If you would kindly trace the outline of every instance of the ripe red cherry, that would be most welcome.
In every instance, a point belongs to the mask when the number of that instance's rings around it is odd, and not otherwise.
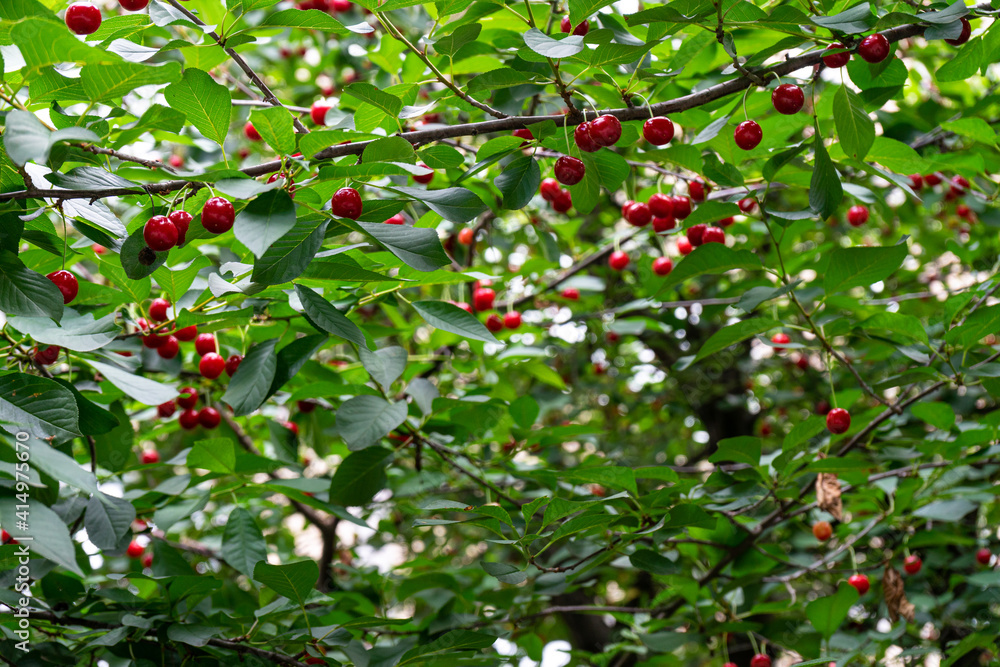
[[[756,203],[754,199],[749,198],[746,198],[739,200],[738,205],[740,209],[744,214],[748,214],[752,212],[756,207]]]
[[[735,219],[733,216],[729,216],[729,217],[721,219],[722,220],[717,221],[717,225],[724,228],[730,226],[735,223]]]
[[[905,571],[909,574],[916,574],[922,569],[922,560],[916,555],[910,555],[905,557],[903,566]]]
[[[262,140],[261,136],[252,123],[248,121],[244,127],[244,134],[249,140],[254,142],[258,142]]]
[[[413,174],[413,180],[418,183],[424,184],[428,184],[432,181],[434,176],[434,172],[430,171],[429,173],[421,175]],[[424,163],[420,161],[419,166],[429,170],[429,167]],[[344,217],[351,217],[349,216],[341,216]],[[360,195],[359,198],[360,201]]]
[[[822,59],[824,64],[829,68],[840,68],[846,65],[850,58],[850,54],[843,44],[837,43],[825,50]],[[835,51],[841,51],[838,53]]]
[[[144,464],[150,464],[159,463],[160,459],[158,452],[155,450],[144,450],[141,456],[141,462]]]
[[[955,175],[950,180],[950,193],[954,196],[959,196],[965,193],[971,186],[970,182],[964,177],[960,175]]]
[[[976,559],[980,564],[987,565],[991,562],[992,554],[989,548],[984,547],[978,550],[976,554]]]
[[[93,33],[100,27],[102,20],[102,16],[100,10],[95,6],[88,4],[78,4],[71,5],[66,11],[65,16],[65,22],[71,31],[79,35],[88,35]]]
[[[632,225],[638,227],[644,226],[650,222],[652,218],[652,214],[648,205],[641,202],[632,202],[632,204],[625,209],[624,216],[627,222]]]
[[[728,663],[724,663],[722,667],[737,667],[739,666],[735,664],[737,663],[730,662],[726,662]]]
[[[308,400],[299,400],[296,404],[298,411],[304,414],[307,414],[313,412],[317,406],[316,402]]]
[[[775,344],[774,351],[779,352],[784,351],[785,348],[781,346],[790,342],[790,337],[786,334],[782,332],[774,334],[771,338],[771,342]]]
[[[520,313],[516,311],[512,311],[504,314],[504,325],[507,329],[516,330],[522,325],[522,318]]]
[[[529,129],[525,128],[521,128],[513,130],[512,135],[526,140],[522,144],[523,147],[528,141],[530,141],[534,139],[533,135]]]
[[[17,540],[13,539],[11,535],[5,530],[0,530],[0,543],[5,544],[18,544]]]
[[[178,235],[177,246],[183,245],[190,223],[194,219],[191,214],[182,210],[171,212],[167,219],[173,224],[177,230]]]
[[[460,308],[470,314],[474,313],[472,306],[466,302],[453,302],[456,306]]]
[[[557,180],[564,185],[574,185],[580,182],[583,178],[585,174],[585,166],[583,162],[577,158],[569,156],[562,156],[556,160],[554,167],[554,173]]]
[[[198,413],[198,423],[203,427],[207,429],[214,429],[218,427],[221,421],[221,415],[217,409],[207,406],[201,409]]]
[[[956,214],[961,217],[971,220],[972,218],[972,211],[967,205],[963,204],[956,205]]]
[[[596,141],[591,132],[591,126],[589,122],[584,122],[576,127],[574,131],[574,138],[575,142],[580,149],[585,152],[594,152],[600,149],[601,146]]]
[[[541,183],[539,192],[542,198],[547,201],[552,202],[556,197],[561,189],[559,182],[553,178],[546,178]]]
[[[677,247],[680,254],[685,256],[691,253],[693,249],[693,247],[691,243],[686,236],[682,236],[677,239]]]
[[[752,657],[750,664],[750,667],[771,667],[771,658],[765,654],[757,654]]]
[[[563,33],[571,33],[578,36],[585,36],[589,30],[589,21],[585,20],[581,23],[574,27],[572,25],[568,15],[563,17],[560,23],[560,28]]]
[[[932,187],[936,186],[942,182],[941,176],[937,173],[931,173],[933,174],[928,174],[923,177],[926,184]]]
[[[861,596],[862,595],[866,594],[870,588],[869,578],[865,575],[860,573],[857,573],[848,578],[848,584],[855,588]]]
[[[288,421],[284,421],[280,423],[282,426],[290,431],[297,436],[299,435],[299,429],[298,425],[294,422]]]
[[[609,146],[613,145],[621,138],[622,128],[620,121],[616,117],[609,115],[603,115],[590,122],[590,133],[595,142],[601,146]]]
[[[869,212],[866,206],[856,205],[850,208],[848,212],[847,218],[850,225],[856,227],[863,225],[869,219]]]
[[[919,191],[923,189],[924,183],[924,178],[919,174],[913,174],[909,176],[911,184],[911,188],[915,191]]]
[[[194,340],[197,335],[197,326],[192,325],[178,330],[173,335],[180,341],[188,342]]]
[[[384,224],[399,225],[405,225],[405,217],[401,213],[397,213],[391,217],[386,220]]]
[[[643,126],[643,135],[646,141],[654,145],[658,146],[666,144],[672,140],[675,131],[672,121],[665,117],[660,116],[648,119]]]
[[[153,560],[153,553],[145,553],[141,559],[141,563],[144,568],[150,568],[152,564]]]
[[[363,207],[361,196],[357,190],[353,188],[346,187],[338,190],[333,196],[331,200],[331,211],[334,216],[348,218],[356,220],[361,215]]]
[[[578,289],[574,288],[566,288],[561,292],[561,296],[569,300],[576,301],[580,299],[580,293]]]
[[[667,257],[659,257],[654,260],[652,267],[655,274],[659,276],[666,276],[672,271],[673,263],[671,259]]]
[[[707,225],[703,224],[697,224],[687,228],[686,233],[687,239],[693,247],[701,246],[704,242],[704,235],[707,229]]]
[[[202,357],[199,363],[199,371],[204,378],[211,379],[215,379],[219,377],[225,369],[225,360],[218,354],[214,352],[210,352]]]
[[[76,297],[78,293],[79,287],[77,279],[73,274],[66,270],[59,270],[51,273],[47,274],[47,278],[56,285],[63,297],[64,305],[71,303]]]
[[[629,262],[629,257],[624,251],[614,251],[609,258],[609,265],[613,270],[620,271],[624,270],[627,266]]]
[[[570,191],[566,189],[560,189],[556,196],[551,203],[552,203],[552,207],[556,212],[565,213],[569,211],[572,207],[572,197]]]
[[[971,36],[971,23],[964,17],[960,18],[961,27],[961,31],[959,36],[953,39],[945,39],[946,43],[955,46],[959,46],[966,43]]]
[[[145,8],[148,4],[150,0],[119,0],[120,6],[127,11],[139,11]]]
[[[655,233],[662,233],[668,231],[676,227],[676,220],[671,216],[669,217],[654,217],[652,221],[652,226]]]
[[[170,307],[170,302],[162,298],[157,298],[152,301],[149,308],[149,315],[152,320],[158,322],[165,322],[168,318],[168,310]]]
[[[199,398],[197,390],[193,387],[188,386],[180,389],[179,392],[180,396],[175,400],[182,408],[189,409],[193,408],[197,405]]]
[[[473,294],[473,302],[475,310],[480,311],[485,311],[493,308],[495,297],[495,293],[492,288],[484,287],[475,290]]]
[[[832,527],[830,523],[826,521],[817,521],[812,527],[812,531],[816,539],[820,541],[827,541],[832,535]]]
[[[139,558],[143,554],[145,550],[143,546],[136,541],[131,541],[128,546],[126,551],[128,556],[134,559]]]
[[[318,102],[314,102],[310,109],[310,116],[314,124],[321,126],[326,126],[325,118],[327,113],[331,107],[331,105]]]
[[[734,138],[737,146],[744,150],[751,150],[760,144],[762,137],[762,131],[758,123],[751,120],[747,120],[740,123],[734,131]]]
[[[711,190],[710,186],[700,181],[690,181],[688,184],[688,195],[693,201],[702,202],[705,200],[706,196]]]
[[[786,115],[791,115],[800,111],[804,104],[804,92],[799,86],[792,84],[780,84],[772,93],[772,103],[775,109],[780,113]]]
[[[233,226],[235,219],[235,211],[232,203],[221,197],[213,197],[206,202],[202,210],[201,218],[203,227],[208,231],[214,234],[220,234],[229,231]]]
[[[673,201],[670,196],[659,193],[655,193],[648,199],[648,206],[653,216],[663,218],[673,217]]]
[[[471,227],[466,227],[459,231],[458,237],[458,241],[463,245],[469,246],[473,244],[474,238],[474,231]]]
[[[890,54],[890,44],[886,37],[879,33],[877,33],[866,37],[862,40],[858,48],[858,52],[864,60],[870,63],[877,63],[883,61]]]
[[[673,216],[679,220],[684,220],[690,215],[692,208],[690,199],[685,196],[673,196]]]
[[[237,371],[240,364],[243,359],[242,355],[235,354],[226,359],[225,370],[229,377],[233,377]]]
[[[198,415],[198,411],[191,409],[187,409],[181,413],[178,420],[181,427],[185,430],[192,430],[197,427],[199,422]]]
[[[176,404],[174,400],[169,400],[157,406],[157,412],[160,417],[165,419],[170,417],[176,412]]]
[[[157,337],[162,339],[162,343],[156,348],[159,356],[164,359],[173,359],[179,354],[179,343],[175,336],[170,335],[165,337]]]
[[[197,336],[195,343],[196,352],[201,356],[216,351],[217,347],[215,336],[210,333],[204,333]]]
[[[143,230],[143,237],[148,247],[155,251],[160,252],[168,250],[176,245],[178,238],[178,232],[176,226],[164,216],[158,215],[152,217],[146,223]]]
[[[703,243],[725,243],[725,231],[720,227],[709,227],[704,231],[703,238]]]
[[[850,428],[851,420],[849,412],[842,408],[833,408],[826,414],[826,424],[829,431],[834,434],[843,434]]]
[[[51,345],[43,348],[35,347],[33,353],[33,358],[36,363],[43,365],[51,365],[57,361],[61,350],[61,346]]]
[[[488,316],[486,320],[485,325],[490,332],[495,333],[500,331],[505,327],[502,318],[497,314],[495,313]]]

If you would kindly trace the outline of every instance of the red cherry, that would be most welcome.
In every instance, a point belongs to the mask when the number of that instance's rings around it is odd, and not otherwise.
[[[225,371],[229,377],[233,377],[236,373],[243,358],[242,355],[235,354],[228,357],[225,363]]]
[[[866,37],[862,40],[858,48],[858,52],[864,60],[870,63],[877,63],[886,59],[890,52],[890,44],[886,37],[879,33],[877,33]]]
[[[170,302],[162,298],[157,298],[152,301],[148,310],[151,320],[158,322],[165,322],[168,318],[168,310],[170,307]]]
[[[705,200],[706,196],[711,190],[709,186],[700,181],[690,181],[688,184],[688,195],[693,201],[702,202]]]
[[[185,430],[193,430],[199,425],[198,411],[191,409],[187,409],[180,414],[179,421],[180,426]]]
[[[310,116],[313,123],[319,126],[325,126],[326,122],[325,121],[327,113],[331,107],[331,105],[318,102],[314,102],[310,109]]]
[[[578,36],[585,36],[589,30],[589,21],[585,20],[581,23],[574,27],[572,25],[569,16],[564,16],[560,22],[560,28],[563,33],[571,33]]]
[[[51,273],[47,274],[47,278],[56,285],[63,297],[64,305],[71,303],[76,297],[78,293],[79,287],[77,279],[73,274],[66,270],[58,270]]]
[[[561,189],[559,182],[553,178],[546,178],[541,183],[539,192],[542,198],[546,201],[553,202]]]
[[[171,336],[161,337],[163,341],[162,344],[157,347],[157,354],[164,359],[172,359],[176,357],[179,352],[179,343],[175,336],[169,335]]]
[[[195,348],[197,353],[201,356],[217,351],[217,343],[214,335],[210,333],[198,334],[195,343]]]
[[[142,464],[154,464],[160,462],[160,456],[156,450],[146,450],[142,452],[141,459]]]
[[[707,224],[697,224],[687,228],[686,233],[687,239],[693,247],[698,247],[704,243],[704,235],[707,228]]]
[[[203,227],[208,231],[214,234],[220,234],[229,231],[233,226],[235,219],[235,211],[232,203],[221,197],[213,197],[206,202],[202,210],[201,218]]]
[[[218,410],[209,406],[205,406],[198,413],[198,423],[206,429],[214,429],[218,427],[221,421],[221,416]]]
[[[816,539],[820,541],[827,541],[832,535],[832,527],[830,523],[826,521],[817,521],[812,527],[812,531]]]
[[[833,408],[826,414],[826,424],[829,431],[834,434],[843,434],[850,428],[851,420],[849,412],[842,408]]]
[[[673,196],[673,216],[679,220],[683,220],[690,215],[692,208],[690,199],[685,196]]]
[[[650,222],[652,218],[652,214],[648,205],[641,202],[633,202],[624,212],[624,216],[627,222],[632,225],[638,227],[644,226]]]
[[[668,231],[676,227],[676,220],[672,217],[654,217],[652,221],[652,226],[655,233],[662,233]]]
[[[363,205],[361,197],[358,191],[353,188],[346,187],[338,190],[333,196],[331,200],[331,212],[338,217],[348,218],[356,220],[362,213]]]
[[[723,663],[725,664],[721,667],[739,667],[735,664],[737,663],[730,662],[726,662],[728,663]]]
[[[601,146],[609,146],[613,145],[621,138],[622,128],[620,121],[615,117],[611,115],[603,115],[590,122],[590,135],[597,144]]]
[[[971,186],[970,182],[964,177],[960,175],[954,175],[950,181],[950,193],[955,196],[959,196],[965,193]]]
[[[145,553],[141,559],[141,563],[144,568],[150,568],[152,564],[153,560],[153,553]]]
[[[924,180],[922,176],[918,174],[913,174],[909,176],[911,184],[911,188],[915,191],[919,191],[923,189],[924,184]]]
[[[5,530],[0,530],[0,543],[5,544],[18,544],[17,540],[13,539],[11,535]]]
[[[670,196],[659,193],[655,193],[648,199],[648,206],[653,216],[661,218],[673,217],[673,200]]]
[[[99,244],[95,243],[90,247],[96,255],[101,256],[107,253],[107,248]]]
[[[313,412],[317,406],[316,402],[308,400],[299,400],[296,404],[298,411],[304,414],[307,414]]]
[[[716,223],[719,227],[723,227],[723,228],[731,226],[735,222],[735,218],[731,216],[720,220]]]
[[[194,387],[187,386],[180,389],[179,392],[180,396],[175,400],[182,408],[189,409],[194,408],[197,404],[200,396]]]
[[[42,348],[34,347],[33,358],[36,363],[43,365],[51,365],[57,361],[61,350],[61,346],[52,345]]]
[[[131,541],[128,546],[126,552],[129,557],[135,559],[140,557],[144,553],[145,549],[141,544],[136,541]]]
[[[858,573],[851,576],[848,580],[848,584],[855,588],[861,596],[866,594],[870,588],[870,584],[869,579],[866,575]]]
[[[184,245],[186,234],[193,217],[190,213],[182,210],[171,212],[167,219],[173,223],[178,233],[177,246]]]
[[[771,658],[765,654],[757,654],[752,657],[750,664],[750,667],[771,667]]]
[[[718,243],[725,244],[725,231],[720,227],[708,227],[704,232],[702,239],[703,244],[706,243]]]
[[[562,156],[556,160],[554,167],[554,173],[557,180],[564,185],[574,185],[580,182],[583,178],[585,174],[585,166],[583,162],[577,158],[569,156]]]
[[[499,315],[494,313],[488,316],[486,320],[485,325],[489,331],[496,333],[502,330],[504,327],[503,321]]]
[[[192,325],[178,330],[173,335],[180,341],[188,342],[195,339],[197,335],[197,326]]]
[[[659,257],[654,260],[652,267],[655,274],[659,276],[666,276],[672,271],[673,263],[671,259],[667,257]]]
[[[102,16],[100,10],[95,6],[88,4],[73,4],[66,10],[65,17],[65,22],[71,31],[79,35],[88,35],[97,31],[101,24],[102,20]]]
[[[846,65],[850,58],[850,54],[843,44],[837,43],[825,50],[822,59],[823,63],[829,68],[840,68]]]
[[[656,146],[664,145],[670,142],[674,136],[674,125],[668,118],[660,116],[648,119],[643,126],[643,135],[646,141]]]
[[[966,43],[971,36],[971,25],[967,18],[963,17],[960,19],[961,27],[961,31],[959,36],[953,39],[945,39],[946,43],[955,46],[959,46]]]
[[[803,355],[799,355],[795,360],[796,365],[799,369],[804,371],[808,369],[810,365],[807,357]]]
[[[614,251],[609,258],[609,265],[613,270],[620,271],[624,270],[627,266],[629,262],[629,257],[624,251]]]
[[[143,237],[148,247],[155,251],[160,252],[168,250],[176,245],[178,238],[178,232],[176,226],[165,217],[158,215],[151,218],[146,223],[143,230]]]
[[[989,548],[984,547],[978,550],[976,554],[976,561],[983,565],[987,565],[991,562],[992,554]]]
[[[737,146],[744,150],[751,150],[760,144],[762,137],[762,131],[758,123],[751,120],[747,120],[740,123],[734,131],[734,138]]]
[[[522,325],[522,318],[520,313],[516,311],[512,311],[505,314],[503,319],[504,325],[507,329],[516,330]]]
[[[167,342],[167,336],[162,336],[151,332],[141,336],[143,346],[149,349],[156,349],[166,344]]]
[[[941,176],[937,173],[931,173],[933,174],[928,174],[923,177],[926,184],[932,187],[936,186],[942,182]]]
[[[579,300],[580,296],[579,290],[575,288],[566,288],[561,292],[561,296],[566,299],[570,300],[575,301]]]
[[[691,243],[686,236],[682,236],[677,239],[677,246],[679,253],[686,256],[692,252],[693,247]]]
[[[967,205],[963,204],[956,205],[956,214],[961,217],[968,219],[971,219],[972,215],[971,209]]]
[[[479,288],[474,291],[473,296],[473,303],[476,311],[486,311],[493,308],[495,297],[495,291],[491,288]]]
[[[533,135],[529,129],[525,128],[515,129],[512,133],[512,135],[521,138],[525,140],[522,144],[522,146],[526,145],[530,141],[534,139]]]
[[[208,379],[215,379],[219,377],[225,369],[225,360],[218,354],[214,352],[210,352],[202,357],[199,363],[199,370],[202,376]]]
[[[785,348],[781,346],[788,343],[789,343],[791,339],[788,335],[782,332],[774,334],[771,338],[771,342],[775,344],[774,351],[779,352],[784,351]]]
[[[580,150],[586,152],[594,152],[600,149],[601,146],[596,141],[591,132],[591,126],[589,122],[584,122],[576,127],[574,131],[574,140]]]
[[[904,570],[909,574],[916,574],[922,569],[922,560],[916,555],[910,555],[904,558]]]
[[[294,435],[299,436],[299,428],[297,424],[293,422],[289,421],[284,421],[280,423],[283,427],[291,431]]]
[[[252,123],[248,121],[244,127],[244,134],[249,140],[254,142],[258,142],[262,140],[261,136]]]
[[[756,207],[756,200],[749,198],[746,198],[739,200],[738,205],[740,209],[744,214],[748,214],[752,212]]]
[[[406,219],[401,213],[397,213],[386,220],[383,224],[398,225],[405,225]]]
[[[772,103],[775,109],[780,113],[786,115],[790,115],[795,114],[801,110],[804,104],[804,92],[799,86],[792,84],[780,84],[772,93]]]
[[[176,154],[172,154],[169,158],[169,162],[170,166],[176,169],[181,169],[184,165],[184,160],[181,156]]]
[[[557,195],[552,202],[552,208],[556,211],[562,213],[568,212],[572,207],[572,197],[570,191],[566,189],[560,189]]]
[[[472,306],[466,302],[457,302],[453,304],[472,315],[474,313]]]
[[[434,172],[430,171],[429,173],[421,175],[413,174],[413,179],[416,183],[427,184],[431,182],[434,176]],[[419,166],[428,169],[430,168],[424,163],[420,161]],[[351,217],[349,216],[341,216],[344,217]],[[360,201],[360,196],[358,197],[359,201]]]
[[[150,0],[119,0],[119,3],[122,8],[127,11],[139,11],[145,8],[148,4]]]
[[[165,419],[170,417],[176,412],[176,404],[174,400],[170,400],[157,406],[157,412],[160,417]]]
[[[847,222],[849,222],[852,227],[859,227],[867,222],[868,222],[868,206],[853,206],[847,210]]]
[[[463,245],[469,246],[473,244],[474,240],[474,231],[471,227],[466,227],[459,231],[458,237],[458,241]]]

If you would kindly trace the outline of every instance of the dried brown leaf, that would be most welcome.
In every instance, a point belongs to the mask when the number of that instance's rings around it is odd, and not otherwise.
[[[885,600],[890,618],[893,623],[897,622],[901,616],[911,622],[915,620],[915,607],[906,598],[902,577],[897,570],[887,564],[884,574],[882,583]]]
[[[819,473],[816,482],[816,489],[817,501],[819,508],[829,513],[838,521],[843,521],[843,508],[841,496],[841,490],[838,477],[835,473]]]

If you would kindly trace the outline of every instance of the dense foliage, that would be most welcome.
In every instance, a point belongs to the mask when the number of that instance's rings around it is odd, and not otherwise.
[[[996,664],[1000,581],[997,567],[1000,394],[997,287],[998,61],[1000,36],[989,4],[808,0],[684,0],[639,6],[602,0],[300,0],[98,0],[0,1],[0,309],[3,313],[0,434],[0,661],[25,667],[48,665],[572,665],[873,664],[891,657],[947,666]]]

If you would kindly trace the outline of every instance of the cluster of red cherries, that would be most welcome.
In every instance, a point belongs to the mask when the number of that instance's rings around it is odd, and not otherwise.
[[[143,229],[143,239],[150,250],[157,252],[165,252],[176,246],[184,245],[186,234],[193,217],[190,213],[182,210],[170,212],[167,216],[155,215],[147,221]],[[202,227],[214,234],[221,234],[231,229],[235,221],[235,210],[233,204],[224,198],[216,196],[207,200],[202,209],[201,216]]]
[[[466,302],[452,302],[473,316],[476,312],[484,313],[494,308],[496,293],[489,281],[476,281],[473,285],[473,306]],[[498,333],[504,329],[517,330],[522,324],[522,317],[519,312],[511,310],[502,316],[496,313],[489,314],[484,322],[487,329],[493,333]]]

